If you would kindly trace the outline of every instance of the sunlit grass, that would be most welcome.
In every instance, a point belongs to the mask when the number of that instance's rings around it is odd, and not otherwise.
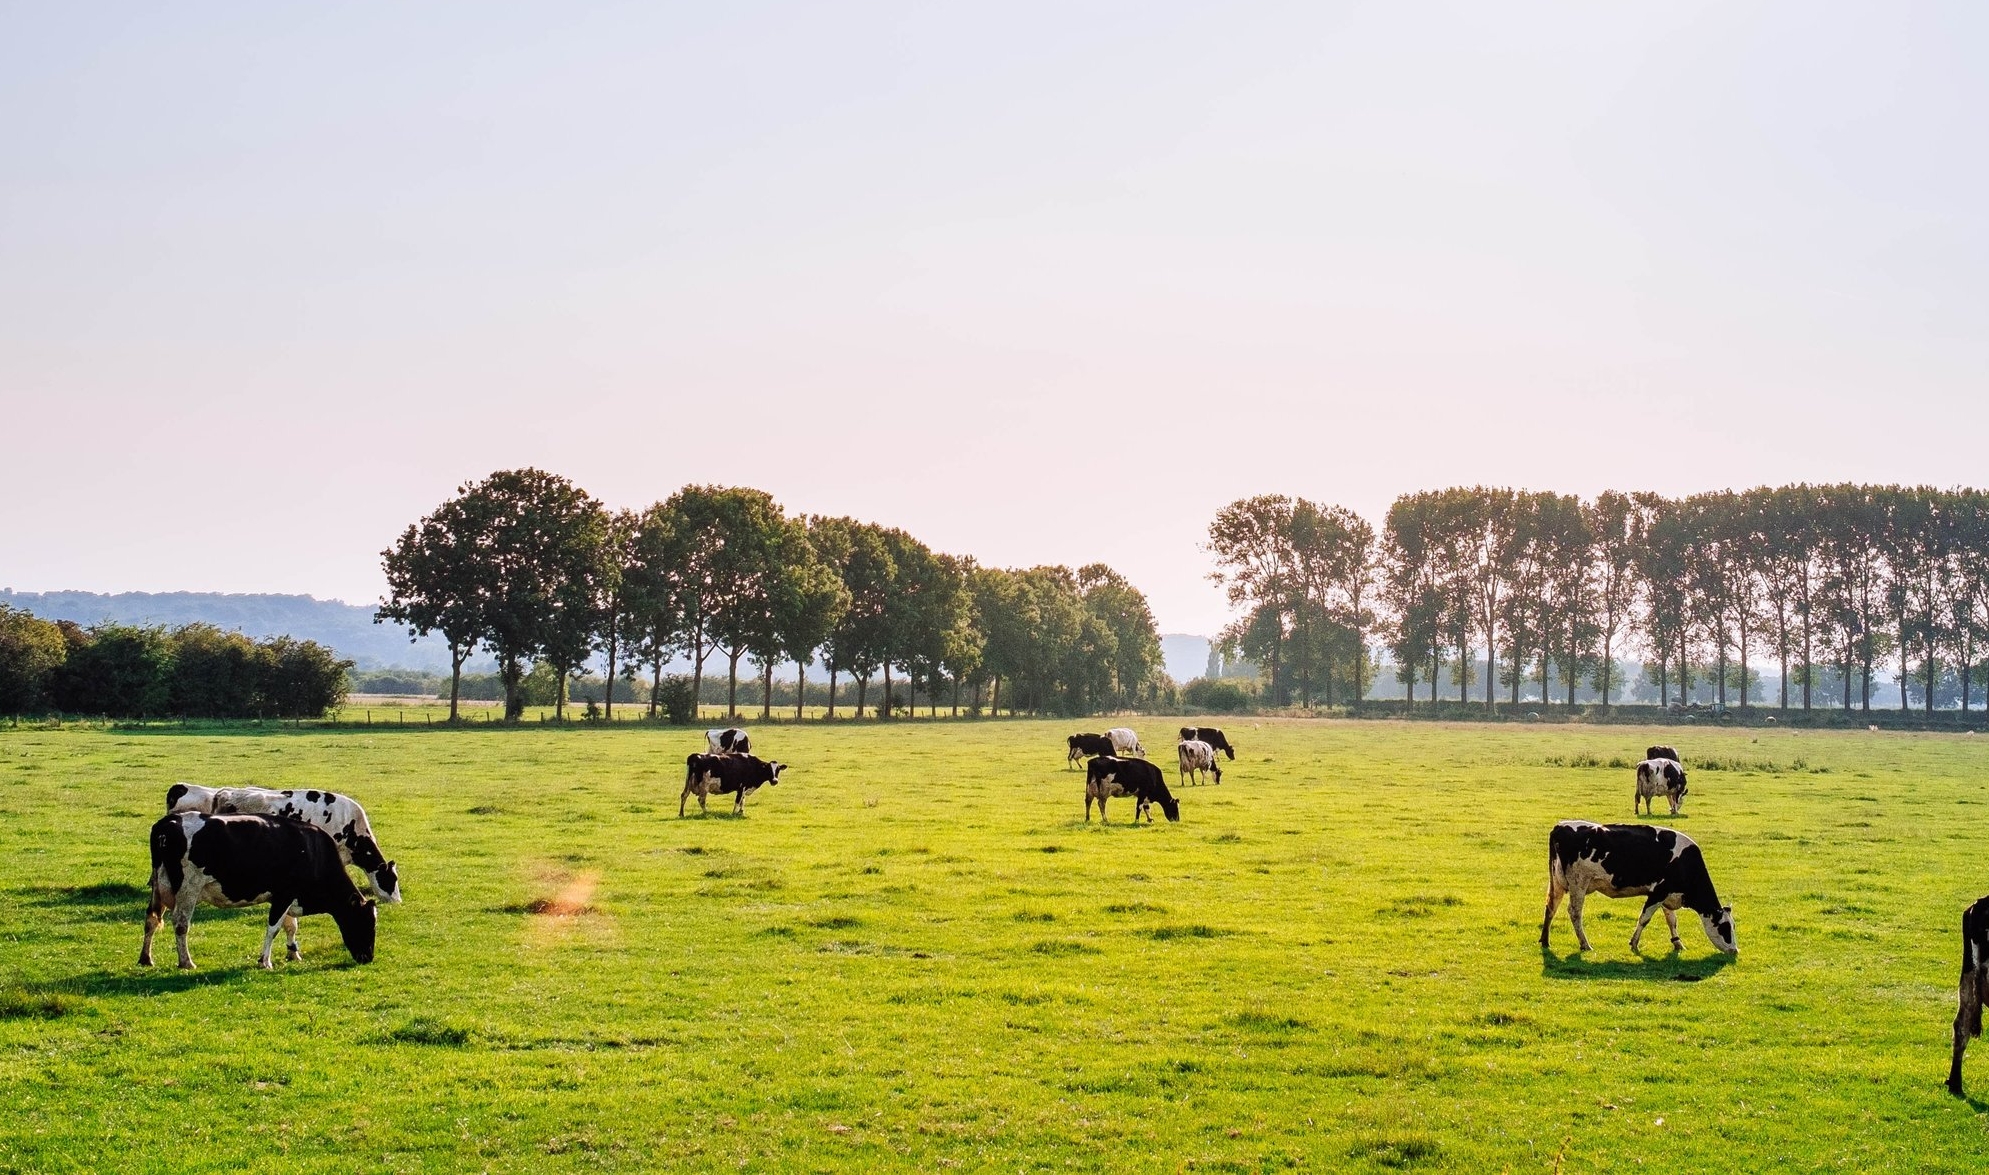
[[[1230,725],[1239,754],[1223,785],[1183,788],[1180,824],[1083,821],[1082,772],[1063,770],[1063,723],[1007,722],[769,727],[761,750],[795,767],[748,801],[745,817],[674,815],[691,730],[604,729],[0,732],[0,1170],[211,1170],[1016,1168],[1422,1170],[1980,1170],[1989,1142],[1977,1104],[1944,1093],[1960,909],[1989,888],[1983,848],[1989,741],[1965,736],[1336,722]],[[383,910],[378,962],[351,966],[328,919],[304,920],[304,963],[257,972],[261,912],[199,911],[193,928],[197,972],[136,968],[147,830],[173,780],[331,787],[360,796],[404,879],[407,903]],[[1688,916],[1683,953],[1628,951],[1637,901],[1590,900],[1591,956],[1576,958],[1564,913],[1548,955],[1536,947],[1548,826],[1561,817],[1632,820],[1632,764],[1648,742],[1674,742],[1697,769],[1679,826],[1699,840],[1739,926],[1740,960],[1717,956]],[[1176,723],[1138,722],[1151,747]],[[1989,1092],[1989,1048],[1968,1071]]]

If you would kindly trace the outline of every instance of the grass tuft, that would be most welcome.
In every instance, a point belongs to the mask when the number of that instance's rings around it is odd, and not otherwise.
[[[1383,1133],[1363,1135],[1347,1150],[1350,1158],[1367,1160],[1387,1168],[1402,1169],[1437,1160],[1441,1152],[1439,1142],[1428,1135],[1419,1132]]]
[[[1212,939],[1228,935],[1231,931],[1196,923],[1196,924],[1161,926],[1142,931],[1146,937],[1158,941],[1165,941],[1177,939]]]
[[[1066,940],[1040,940],[1028,948],[1032,953],[1050,956],[1094,955],[1102,953],[1098,948],[1085,943]]]
[[[0,1020],[54,1020],[81,1010],[85,1005],[73,998],[59,993],[37,991],[29,989],[8,989],[0,992]]]

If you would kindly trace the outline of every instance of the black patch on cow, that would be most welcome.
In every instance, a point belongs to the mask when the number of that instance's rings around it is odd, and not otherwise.
[[[319,802],[319,792],[315,790],[307,790],[305,794],[305,800],[309,803],[315,803]]]
[[[189,788],[185,783],[175,783],[169,787],[166,797],[166,809],[169,813],[188,792]]]

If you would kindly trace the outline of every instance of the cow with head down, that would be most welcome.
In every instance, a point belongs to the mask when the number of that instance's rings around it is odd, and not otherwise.
[[[1135,799],[1135,823],[1142,816],[1152,823],[1151,806],[1157,804],[1170,823],[1179,821],[1179,805],[1166,786],[1162,772],[1156,765],[1144,759],[1101,756],[1091,760],[1087,769],[1085,819],[1089,823],[1092,803],[1096,801],[1101,821],[1106,820],[1106,802],[1109,798],[1129,796]]]
[[[1677,815],[1687,792],[1686,770],[1674,759],[1653,757],[1639,764],[1636,769],[1636,787],[1633,802],[1633,813],[1641,803],[1645,815],[1654,814],[1653,805],[1656,797],[1663,794],[1668,800],[1671,815]]]
[[[1682,907],[1698,913],[1710,942],[1723,953],[1737,954],[1731,907],[1721,905],[1699,846],[1690,837],[1673,829],[1642,824],[1606,825],[1580,820],[1558,822],[1550,834],[1548,894],[1540,936],[1540,947],[1547,948],[1552,918],[1563,896],[1568,897],[1570,918],[1581,951],[1590,950],[1582,919],[1585,896],[1594,891],[1610,897],[1645,896],[1646,902],[1629,942],[1632,950],[1637,951],[1644,928],[1657,910],[1663,909],[1674,950],[1681,949],[1675,912]]]

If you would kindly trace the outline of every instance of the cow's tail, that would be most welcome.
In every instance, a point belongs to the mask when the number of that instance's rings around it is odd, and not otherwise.
[[[151,871],[147,885],[156,894],[159,889],[158,883],[162,870],[169,890],[176,893],[183,883],[183,864],[187,848],[184,826],[178,817],[168,816],[156,822],[151,831],[150,843]]]
[[[1989,1000],[1989,960],[1983,957],[1985,937],[1989,937],[1989,903],[1977,902],[1965,910],[1963,918],[1963,950],[1960,988],[1962,1005],[1961,1018],[1970,1037],[1981,1037],[1983,1029],[1982,1016],[1984,1003]]]
[[[687,754],[686,765],[687,769],[684,786],[686,790],[690,789],[695,779],[697,762],[699,757],[697,753]]]

